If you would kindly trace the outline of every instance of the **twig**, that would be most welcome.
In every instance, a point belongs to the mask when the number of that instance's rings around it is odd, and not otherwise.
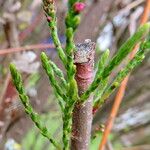
[[[65,95],[64,92],[62,89],[64,88],[61,88],[56,79],[55,76],[54,72],[55,72],[53,69],[53,68],[49,62],[49,60],[47,56],[43,51],[41,54],[41,60],[43,67],[46,72],[46,73],[48,76],[51,84],[58,96],[59,95],[65,102],[67,99],[66,93]],[[59,101],[59,103],[61,107],[62,111],[64,109],[63,102],[61,101]],[[58,100],[60,100],[59,98]]]
[[[83,102],[89,97],[91,92],[94,92],[99,85],[100,82],[108,77],[115,68],[116,67],[120,64],[123,60],[132,50],[137,43],[139,43],[142,38],[149,32],[149,28],[150,24],[148,23],[144,25],[139,28],[136,33],[125,42],[120,48],[117,53],[112,59],[109,63],[105,68],[103,72],[102,71],[102,75],[94,78],[94,80],[88,89],[81,97],[81,101]]]
[[[138,0],[134,1],[121,10],[117,13],[123,13],[127,11],[129,11],[135,7],[136,7],[145,1],[146,0]]]
[[[142,62],[145,57],[145,55],[148,51],[146,50],[149,48],[146,48],[147,42],[143,43],[142,43],[140,48],[138,52],[136,54],[133,59],[129,61],[129,62],[124,69],[120,70],[116,76],[114,80],[104,91],[104,92],[99,99],[94,105],[94,107],[95,109],[100,107],[111,94],[117,87],[119,87],[120,84],[118,83],[121,83],[123,80],[132,70],[134,68]]]
[[[109,117],[107,121],[105,130],[103,135],[102,140],[99,146],[99,150],[104,150],[105,145],[107,141],[109,135],[111,131],[113,124],[113,123],[115,119],[120,106],[122,100],[124,96],[125,91],[129,78],[130,75],[128,75],[123,81],[117,93],[112,109]],[[147,22],[150,10],[150,0],[147,0],[146,4],[145,5],[144,11],[142,16],[140,24],[143,24]],[[131,54],[130,53],[130,58],[131,60],[134,56],[138,46],[136,46],[133,50]]]
[[[130,35],[133,35],[135,33],[137,24],[137,21],[143,12],[143,11],[142,7],[140,7],[136,9],[130,16],[129,23],[130,21],[129,26],[129,31]]]
[[[23,47],[19,47],[13,48],[4,49],[0,50],[0,55],[4,55],[14,53],[23,51],[32,50],[42,49],[43,50],[49,48],[54,48],[54,45],[52,44],[37,44],[33,45],[27,45]]]
[[[113,150],[113,148],[112,143],[108,140],[106,144],[107,149],[109,150]]]
[[[4,16],[6,23],[4,24],[4,28],[5,34],[8,44],[9,47],[16,47],[20,45],[18,38],[18,33],[16,25],[16,21],[15,23],[16,19],[14,14],[5,13],[7,14],[4,14]],[[2,106],[3,110],[2,108],[2,112],[5,108],[4,103],[5,103],[4,101],[4,97],[6,93],[8,86],[10,82],[10,74],[8,71],[6,78],[5,82],[4,80],[4,85],[0,98],[0,106]],[[9,59],[10,59],[9,55],[8,58]]]
[[[53,42],[55,46],[58,53],[58,55],[61,61],[63,62],[64,66],[66,66],[66,56],[62,47],[60,40],[58,36],[57,27],[57,20],[56,15],[55,2],[52,0],[51,1],[47,0],[43,0],[43,7],[47,20],[51,33],[51,36],[53,40]]]
[[[88,150],[89,145],[90,141],[91,133],[91,128],[93,116],[92,113],[93,95],[91,95],[86,101],[84,104],[80,102],[75,103],[75,107],[73,113],[73,127],[72,134],[73,136],[71,140],[71,150]],[[77,51],[75,54],[75,62],[77,70],[76,75],[76,79],[78,86],[79,95],[80,95],[87,90],[93,79],[94,73],[94,65],[93,67],[94,61],[95,47],[95,43],[91,42],[92,41],[87,42],[85,41],[84,43],[77,45]]]
[[[40,131],[42,135],[46,137],[58,150],[61,150],[61,148],[58,143],[54,140],[46,127],[41,120],[40,115],[34,111],[29,101],[29,98],[26,93],[24,88],[22,80],[21,75],[13,64],[10,65],[10,70],[13,80],[14,85],[16,88],[19,94],[20,99],[25,108],[25,111],[30,117]]]

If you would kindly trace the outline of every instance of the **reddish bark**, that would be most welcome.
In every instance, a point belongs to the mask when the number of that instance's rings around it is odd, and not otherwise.
[[[92,110],[93,96],[91,95],[86,101],[85,103],[79,103],[81,102],[76,103],[73,114],[73,127],[71,145],[71,149],[74,150],[88,150],[90,140],[91,132],[92,118],[93,120]],[[81,95],[87,90],[93,79],[94,69],[94,57],[95,43],[94,43],[90,41],[85,41],[85,43],[79,44],[77,46],[77,51],[75,55],[75,62],[77,69],[76,75],[76,79],[78,86],[79,91],[79,95]]]

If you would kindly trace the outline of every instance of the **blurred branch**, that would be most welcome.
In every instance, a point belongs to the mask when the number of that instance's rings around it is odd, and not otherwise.
[[[114,150],[111,142],[110,141],[109,139],[106,144],[107,149],[110,150]]]
[[[136,7],[145,1],[146,0],[137,0],[135,1],[134,1],[128,5],[124,8],[122,9],[118,12],[117,11],[118,15],[120,13],[125,13],[125,12],[130,10],[134,8],[135,7]]]
[[[129,78],[130,75],[128,75],[123,81],[120,88],[119,89],[114,102],[110,115],[107,121],[105,130],[103,135],[102,140],[99,146],[99,150],[104,150],[105,145],[107,141],[109,135],[111,131],[113,124],[113,123],[115,119],[121,103],[122,99],[123,99],[126,88]],[[143,24],[147,22],[150,10],[150,0],[147,0],[146,4],[145,5],[144,11],[142,16],[140,24]],[[132,59],[134,57],[135,53],[137,50],[138,46],[136,46],[133,50],[130,55],[130,59]]]
[[[4,49],[0,50],[0,55],[5,55],[18,52],[30,50],[43,49],[41,50],[49,48],[54,48],[54,45],[52,44],[36,44],[34,45],[27,45],[23,47],[19,47],[13,48]]]
[[[150,145],[138,145],[140,146],[136,146],[128,148],[129,147],[125,148],[120,149],[122,150],[149,150],[150,146]]]
[[[20,46],[18,35],[18,32],[16,22],[16,16],[12,13],[4,13],[3,16],[3,20],[4,18],[5,22],[3,26],[4,26],[4,30],[8,45],[8,47],[16,47]],[[0,119],[2,119],[4,114],[4,110],[5,110],[7,106],[6,105],[5,99],[6,93],[7,92],[10,81],[10,72],[7,71],[7,74],[5,79],[4,80],[2,92],[0,94],[1,94],[0,99],[0,108],[1,106],[0,113]],[[9,119],[2,131],[2,138],[7,130],[7,128],[9,125],[10,120]],[[6,57],[8,63],[9,62],[10,56],[9,56]]]
[[[23,105],[24,105],[26,113],[28,114],[37,127],[40,131],[42,135],[48,139],[58,150],[62,150],[61,149],[59,145],[53,138],[49,132],[47,128],[43,123],[39,114],[34,111],[29,101],[29,97],[27,95],[23,86],[23,84],[22,79],[20,74],[16,68],[12,63],[10,66],[10,70],[13,80],[13,82],[19,94],[19,96],[21,100]]]
[[[15,20],[15,16],[13,14],[5,13],[4,16],[5,21],[4,28],[6,38],[8,43],[8,47],[14,47],[19,46],[18,33]],[[4,83],[5,86],[3,88],[0,99],[0,105],[3,105],[4,102],[3,101],[5,94],[6,91],[10,80],[10,73],[8,73],[6,77],[6,79]],[[3,109],[5,109],[4,107]]]
[[[3,17],[4,17],[6,23],[4,25],[4,29],[6,37],[8,43],[8,47],[14,47],[19,46],[18,32],[17,30],[16,23],[16,19],[15,15],[8,13],[4,13]]]

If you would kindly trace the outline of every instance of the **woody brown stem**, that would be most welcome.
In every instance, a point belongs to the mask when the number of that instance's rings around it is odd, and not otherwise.
[[[89,148],[90,139],[91,133],[91,128],[93,116],[92,113],[92,108],[93,96],[91,95],[86,101],[85,103],[77,102],[75,105],[75,107],[73,113],[73,126],[71,144],[71,150],[88,150]],[[76,73],[76,79],[78,86],[79,91],[79,95],[83,94],[88,88],[90,84],[91,84],[93,80],[94,70],[94,59],[95,43],[94,43],[89,40],[85,40],[85,42],[77,45],[77,51],[76,51],[74,60],[75,62],[77,72]]]

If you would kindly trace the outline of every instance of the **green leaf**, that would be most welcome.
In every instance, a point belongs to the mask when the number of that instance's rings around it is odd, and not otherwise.
[[[95,79],[101,76],[102,73],[108,61],[110,52],[108,48],[102,55],[100,58],[98,65],[97,71],[96,74]]]
[[[138,29],[136,33],[123,44],[120,48],[117,53],[112,59],[108,65],[105,69],[103,73],[103,78],[107,77],[115,67],[119,65],[122,61],[133,49],[135,45],[141,41],[143,37],[147,35],[150,29],[150,23],[147,23],[145,24]]]
[[[145,24],[139,28],[135,34],[124,43],[118,51],[116,55],[114,56],[110,62],[105,68],[103,72],[101,73],[102,75],[95,79],[87,91],[81,96],[81,100],[82,102],[86,101],[86,100],[90,95],[93,91],[94,92],[99,85],[101,81],[105,79],[110,75],[114,68],[118,66],[129,53],[131,52],[135,45],[141,41],[143,37],[144,37],[149,33],[150,27],[150,23],[147,23]]]

